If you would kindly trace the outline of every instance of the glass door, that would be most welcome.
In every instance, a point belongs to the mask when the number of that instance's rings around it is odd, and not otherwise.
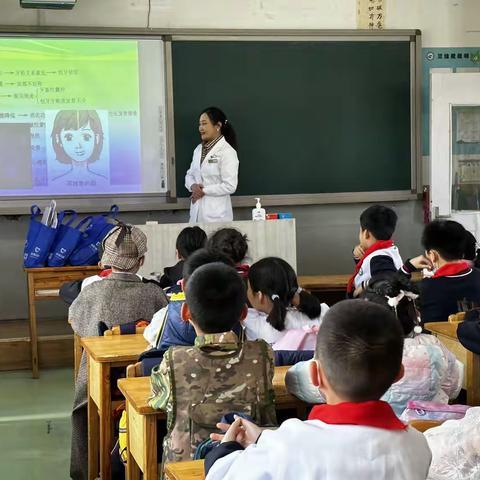
[[[432,72],[431,76],[430,159],[429,168],[430,172],[431,210],[431,218],[439,217],[450,218],[460,222],[478,238],[480,238],[480,73],[476,72],[468,73]]]

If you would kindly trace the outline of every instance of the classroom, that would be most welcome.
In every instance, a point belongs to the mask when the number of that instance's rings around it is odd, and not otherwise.
[[[221,479],[480,479],[480,380],[480,4],[475,0],[203,0],[3,0],[0,9],[0,257],[3,273],[0,282],[0,478],[97,480],[138,479],[212,480]]]

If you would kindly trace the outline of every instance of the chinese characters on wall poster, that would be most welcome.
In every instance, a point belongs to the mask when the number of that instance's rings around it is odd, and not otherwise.
[[[357,27],[361,29],[368,29],[372,30],[385,29],[385,20],[386,0],[357,0]]]

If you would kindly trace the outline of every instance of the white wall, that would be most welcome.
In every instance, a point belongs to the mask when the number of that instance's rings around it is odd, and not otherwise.
[[[356,0],[151,0],[152,8],[150,26],[158,28],[246,28],[351,29],[356,28]],[[447,47],[468,46],[475,47],[480,45],[480,0],[385,0],[387,5],[386,16],[386,27],[390,29],[407,28],[421,29],[423,33],[423,45],[427,47]],[[146,27],[148,0],[78,0],[77,6],[71,11],[42,11],[22,10],[19,6],[19,0],[2,0],[0,10],[0,25],[40,25],[59,26],[70,25],[99,27]]]

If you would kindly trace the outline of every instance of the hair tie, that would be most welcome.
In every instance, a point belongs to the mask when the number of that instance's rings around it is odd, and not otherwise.
[[[275,301],[275,300],[280,298],[277,294],[273,294],[272,296],[271,294],[271,300],[274,301]]]
[[[224,124],[225,125],[227,125],[228,121],[228,119],[225,119]]]

